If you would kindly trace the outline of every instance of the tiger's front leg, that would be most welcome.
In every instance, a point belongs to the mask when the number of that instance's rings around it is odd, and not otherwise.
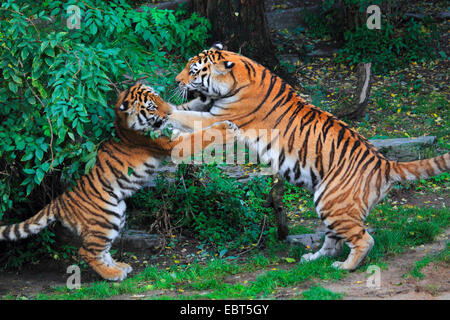
[[[214,123],[219,122],[226,120],[226,117],[220,116],[215,116],[208,112],[188,111],[174,110],[169,116],[169,120],[172,120],[172,122],[177,122],[182,126],[191,130],[197,129],[195,130],[203,129],[214,124]]]

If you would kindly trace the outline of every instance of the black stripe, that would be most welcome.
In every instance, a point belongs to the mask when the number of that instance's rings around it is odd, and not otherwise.
[[[266,76],[266,74],[268,71],[265,67],[262,73],[262,77],[260,82],[260,86],[262,85]]]
[[[312,112],[311,116],[308,119],[302,126],[305,127],[311,122],[312,122],[316,115],[316,113],[317,111],[313,109],[312,108],[310,112]],[[306,118],[306,115],[305,116]]]
[[[342,126],[340,132],[339,130],[337,141],[337,146],[335,147],[339,148],[339,146],[344,136],[346,129],[344,126]]]
[[[245,126],[246,126],[252,122],[253,122],[255,118],[254,117],[252,118],[248,121],[237,126],[240,128],[245,128]]]
[[[275,84],[279,78],[275,75],[273,74],[272,73],[270,82],[269,87],[265,96],[258,106],[256,108],[246,115],[247,116],[248,116],[258,111],[261,107],[266,101],[270,95],[272,91]]]
[[[274,127],[277,127],[280,123],[283,118],[290,112],[294,104],[294,103],[292,104],[279,116],[274,125]]]
[[[325,142],[326,138],[326,137],[330,128],[333,126],[333,121],[334,121],[332,117],[328,117],[328,118],[323,127],[323,138]],[[328,126],[326,126],[328,122],[329,122]]]
[[[306,163],[307,153],[307,148],[309,137],[310,132],[311,128],[309,128],[305,136],[305,138],[303,144],[302,150],[303,152],[302,167],[305,167]]]
[[[315,174],[312,169],[313,168],[310,168],[310,172],[312,184],[313,189],[315,189],[315,188],[317,184],[317,178]]]
[[[243,60],[241,61],[243,62],[248,74],[248,76],[251,80],[251,71],[249,66],[247,62]]]
[[[17,239],[20,239],[21,237],[19,229],[20,225],[21,224],[16,224],[14,225],[13,226],[13,231]]]
[[[295,176],[295,180],[299,180],[297,179],[299,178],[301,174],[299,161],[296,161],[295,163],[294,170]]]
[[[332,145],[329,159],[329,169],[331,169],[334,159],[335,151],[335,146],[334,141],[332,141]]]
[[[281,96],[284,92],[286,88],[286,82],[282,80],[282,83],[278,92],[274,98],[272,99],[272,103],[273,102]],[[291,89],[290,94],[292,91]]]
[[[356,140],[350,152],[350,155],[352,155],[356,149],[360,146],[361,142],[358,140]]]
[[[271,110],[267,113],[263,119],[263,120],[267,119],[270,115],[271,114],[280,106],[285,104],[289,99],[289,95],[285,96],[283,96],[272,106]],[[290,107],[289,108],[290,110]]]
[[[296,125],[295,127],[292,131],[288,141],[288,152],[291,153],[292,151],[295,139],[295,134],[297,127]]]
[[[290,117],[284,133],[283,136],[285,136],[287,132],[293,123],[295,119],[295,118],[303,107],[304,106],[298,106],[297,104],[297,108]]]
[[[285,152],[283,147],[280,153],[278,161],[279,161],[279,167],[281,167],[285,160]]]
[[[338,163],[339,164],[342,160],[343,156],[344,157],[349,144],[349,139],[347,139],[346,142],[345,142],[339,158]]]

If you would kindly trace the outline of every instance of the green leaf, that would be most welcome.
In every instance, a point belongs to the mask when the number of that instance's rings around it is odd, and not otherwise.
[[[8,85],[9,89],[14,93],[17,94],[18,89],[17,85],[13,82],[9,82]]]
[[[35,154],[38,160],[42,160],[43,158],[43,154],[44,154],[42,150],[40,149],[36,149]]]
[[[29,53],[28,48],[24,48],[21,53],[21,56],[22,60],[26,60],[27,56],[28,58]]]
[[[31,152],[27,153],[21,158],[21,161],[27,161],[33,158],[34,154]]]
[[[45,175],[45,173],[41,168],[37,168],[35,178],[35,182],[38,184],[40,184],[43,179]]]
[[[49,41],[43,41],[41,44],[40,49],[40,51],[42,54],[47,47],[49,43]]]
[[[45,54],[51,57],[55,57],[54,49],[51,47],[47,47],[45,50]]]
[[[95,23],[92,23],[90,26],[90,31],[92,35],[95,35],[97,32],[98,31],[97,26]]]
[[[26,173],[26,174],[33,175],[35,174],[35,170],[30,168],[26,168],[22,170]]]

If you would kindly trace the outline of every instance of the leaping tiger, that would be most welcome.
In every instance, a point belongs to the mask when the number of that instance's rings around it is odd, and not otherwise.
[[[384,197],[396,181],[424,179],[450,170],[450,153],[430,159],[410,162],[389,161],[382,155],[362,136],[329,113],[308,103],[298,95],[290,85],[261,65],[244,56],[223,49],[222,45],[218,44],[190,59],[183,70],[176,77],[181,89],[196,92],[201,96],[181,106],[168,117],[191,129],[198,120],[204,127],[218,121],[230,120],[239,127],[241,136],[257,151],[260,157],[269,161],[275,169],[293,184],[305,186],[313,192],[316,211],[327,228],[326,237],[322,247],[317,253],[304,254],[302,261],[314,260],[324,255],[331,256],[339,255],[345,241],[352,251],[344,262],[335,261],[333,266],[349,270],[357,268],[370,251],[375,242],[364,226],[365,219],[374,205]],[[266,131],[278,128],[278,135],[267,139]]]

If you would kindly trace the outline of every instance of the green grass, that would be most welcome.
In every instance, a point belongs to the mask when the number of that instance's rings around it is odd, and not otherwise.
[[[337,300],[342,299],[344,295],[339,293],[335,293],[319,286],[312,286],[309,290],[302,292],[302,295],[305,300]]]
[[[273,254],[267,254],[270,250],[251,255],[243,264],[232,260],[215,258],[206,263],[194,263],[190,265],[176,266],[163,270],[154,266],[146,268],[143,272],[120,283],[113,283],[102,281],[83,286],[78,290],[71,291],[64,287],[54,288],[52,293],[36,295],[33,299],[102,299],[125,294],[133,295],[146,293],[148,299],[272,299],[279,290],[295,286],[316,279],[339,280],[348,273],[331,267],[334,258],[323,258],[305,264],[298,262],[305,249],[297,247],[289,247],[286,243],[273,243]],[[375,245],[366,261],[360,270],[365,270],[368,265],[375,264],[383,266],[386,256],[399,254],[409,247],[416,246],[433,241],[440,232],[449,225],[449,209],[395,207],[385,202],[375,207],[368,220],[369,226],[374,228]],[[301,293],[300,299],[339,299],[343,296],[320,287],[312,287]],[[417,274],[430,260],[425,259],[421,262],[417,262],[413,274]],[[241,281],[230,280],[232,275],[241,275]],[[348,248],[338,259],[343,260],[348,252]],[[150,294],[158,289],[156,296]],[[448,249],[445,257],[448,259]]]
[[[231,263],[223,259],[214,259],[205,266],[198,264],[187,266],[181,270],[161,270],[155,267],[149,267],[137,276],[129,278],[120,283],[112,283],[104,281],[96,282],[77,290],[71,291],[64,287],[54,288],[54,294],[38,294],[34,298],[40,300],[57,299],[102,299],[123,294],[138,294],[154,290],[164,290],[171,294],[153,298],[174,299],[230,299],[270,298],[271,294],[279,288],[296,285],[312,278],[327,279],[340,279],[346,272],[331,267],[332,259],[322,259],[306,264],[297,264],[287,270],[279,269],[269,259],[256,256],[243,265]],[[230,283],[224,281],[227,276],[247,272],[263,271],[255,280],[250,280],[244,283]],[[205,290],[209,291],[205,295],[197,292]],[[181,294],[188,291],[190,294]],[[270,270],[266,270],[269,266]]]
[[[376,264],[382,261],[385,256],[398,254],[404,251],[405,248],[418,246],[427,243],[432,242],[441,231],[449,226],[450,212],[447,208],[438,209],[432,208],[421,208],[406,206],[392,206],[386,201],[373,209],[367,220],[367,225],[375,229],[374,235],[375,244],[366,261],[366,265],[372,264]]]

